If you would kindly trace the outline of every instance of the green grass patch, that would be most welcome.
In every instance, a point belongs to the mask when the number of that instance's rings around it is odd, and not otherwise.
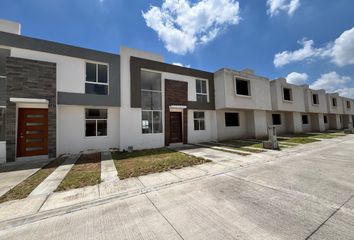
[[[281,143],[291,143],[302,144],[306,144],[321,141],[319,140],[307,137],[299,137],[283,138],[279,137],[278,140]]]
[[[143,150],[130,152],[113,152],[112,155],[115,165],[117,169],[119,178],[123,179],[131,177],[135,177],[148,174],[166,171],[173,169],[178,169],[184,167],[200,164],[211,161],[199,158],[175,151],[171,149],[165,148],[158,148],[160,149],[155,149]]]
[[[228,141],[224,141],[220,142],[226,144],[231,145],[237,148],[247,147],[258,148],[263,148],[263,146],[261,142],[260,143],[256,143],[251,141],[233,140],[226,140]]]
[[[80,157],[61,183],[55,191],[63,191],[71,189],[81,188],[82,187],[95,185],[100,183],[101,165],[101,153],[93,153],[91,154],[85,154]]]
[[[64,157],[62,158],[58,158],[52,161],[43,167],[35,173],[26,179],[2,196],[0,198],[0,203],[6,202],[7,201],[21,199],[25,198],[44,180],[59,166],[64,162],[65,158]]]

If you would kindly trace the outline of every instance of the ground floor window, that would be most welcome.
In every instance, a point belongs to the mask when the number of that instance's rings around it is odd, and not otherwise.
[[[239,121],[239,113],[226,112],[225,115],[225,126],[228,127],[233,127],[240,126]]]
[[[194,130],[198,131],[201,130],[205,130],[205,113],[203,112],[195,112],[193,113],[194,119]]]
[[[272,114],[272,124],[275,125],[281,125],[281,115],[279,114]]]
[[[328,122],[327,116],[323,116],[324,122],[326,125]]]
[[[4,107],[0,107],[0,141],[5,141],[5,109]]]
[[[142,132],[143,134],[154,133],[162,133],[162,111],[144,110],[142,112]]]
[[[302,115],[302,124],[309,124],[308,117],[308,115]]]
[[[107,109],[85,109],[85,114],[86,128],[85,135],[86,137],[97,136],[107,136],[107,124],[108,114]]]

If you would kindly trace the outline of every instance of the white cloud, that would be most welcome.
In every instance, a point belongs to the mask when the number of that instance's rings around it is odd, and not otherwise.
[[[293,62],[305,61],[314,61],[318,59],[322,59],[326,58],[334,63],[339,66],[344,66],[354,64],[354,26],[353,28],[344,32],[333,42],[327,43],[324,47],[316,48],[314,46],[314,41],[304,39],[298,42],[303,46],[301,48],[292,52],[290,51],[284,51],[275,55],[274,60],[274,66],[279,67],[289,64]]]
[[[152,28],[163,42],[167,50],[174,53],[183,54],[194,51],[195,47],[200,44],[206,44],[214,39],[229,25],[234,25],[238,24],[240,20],[239,13],[239,3],[234,0],[202,0],[192,4],[187,0],[164,0],[161,7],[152,6],[148,11],[142,13],[148,27]]]
[[[175,62],[171,64],[182,67],[190,68],[191,67],[188,63],[188,65],[184,65],[184,64],[177,62]]]
[[[293,73],[288,74],[287,78],[286,76],[287,82],[289,82],[290,83],[299,85],[304,84],[306,83],[308,79],[308,75],[305,73],[291,72]]]
[[[300,7],[300,0],[267,0],[267,6],[268,8],[267,13],[272,17],[278,14],[283,11],[287,13],[290,16],[292,16],[296,10]]]
[[[324,74],[322,74],[321,77],[314,82],[310,85],[310,88],[317,89],[324,89],[329,92],[337,92],[342,96],[349,97],[354,99],[354,83],[352,78],[348,76],[341,76],[335,72],[333,72],[335,71]]]

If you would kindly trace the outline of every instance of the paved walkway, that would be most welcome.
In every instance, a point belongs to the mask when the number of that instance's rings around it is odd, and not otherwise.
[[[0,196],[1,196],[33,174],[43,167],[43,166],[49,162],[49,160],[38,160],[40,161],[21,162],[9,163],[2,165],[0,165]]]
[[[56,168],[54,172],[53,172],[41,183],[30,193],[29,197],[37,196],[42,195],[48,195],[55,191],[59,185],[73,166],[80,156],[80,154],[76,154],[78,155],[73,155],[67,158],[60,166]]]
[[[117,181],[119,180],[117,170],[116,168],[110,152],[102,152],[101,155],[101,181],[104,182],[108,182]]]
[[[273,152],[252,155],[258,160],[244,167],[230,167],[240,165],[240,159],[225,160],[226,155],[214,162],[168,172],[177,178],[164,176],[169,181],[180,181],[165,186],[141,187],[145,184],[154,184],[155,175],[151,179],[133,178],[123,187],[117,184],[123,192],[118,196],[90,202],[90,204],[39,213],[7,225],[0,223],[0,227],[12,227],[0,232],[0,239],[21,239],[25,240],[36,239],[138,239],[239,239],[243,240],[256,239],[312,239],[316,240],[353,239],[354,233],[354,166],[353,151],[354,139],[351,135],[342,138],[313,143],[280,152]],[[216,155],[213,151],[202,149],[203,154]],[[263,157],[267,161],[259,161]],[[132,188],[138,189],[133,193]]]

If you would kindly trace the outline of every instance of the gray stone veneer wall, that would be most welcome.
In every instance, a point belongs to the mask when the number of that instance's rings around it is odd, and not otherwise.
[[[7,161],[14,161],[16,157],[16,135],[16,104],[9,101],[10,97],[45,99],[49,101],[48,110],[48,147],[49,157],[56,157],[56,64],[54,63],[40,61],[36,61],[11,57],[7,57],[6,64],[6,70],[7,82],[6,86],[7,96],[6,125],[6,137]]]

